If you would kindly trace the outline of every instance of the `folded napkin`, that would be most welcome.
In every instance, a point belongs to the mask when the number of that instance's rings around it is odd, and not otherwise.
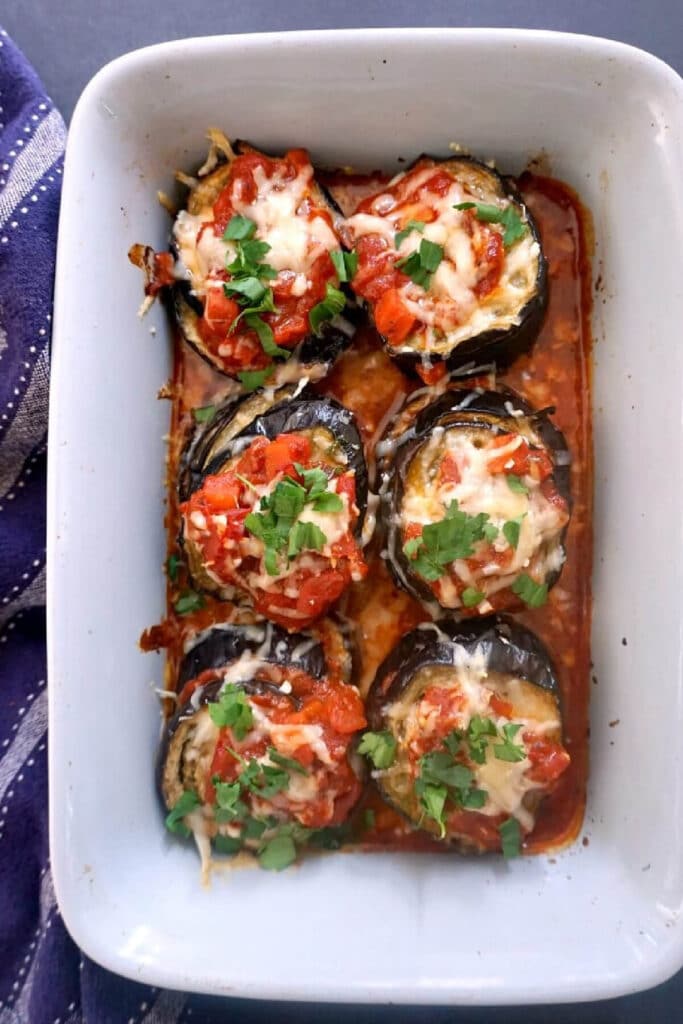
[[[31,67],[4,31],[0,30],[0,1024],[57,1024],[139,1022],[162,1024],[185,1020],[194,1011],[184,994],[165,992],[129,982],[99,968],[82,955],[67,934],[57,910],[49,863],[47,815],[45,613],[45,547],[46,449],[51,313],[58,212],[66,130],[63,122]],[[206,1020],[212,1000],[196,1000],[193,1021]]]

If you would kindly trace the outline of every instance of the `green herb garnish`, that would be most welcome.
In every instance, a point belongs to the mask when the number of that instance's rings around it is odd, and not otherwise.
[[[217,834],[212,841],[215,852],[226,855],[232,855],[238,852],[242,847],[242,842],[240,838]]]
[[[514,738],[522,727],[519,723],[507,723],[502,728],[502,742],[493,745],[492,749],[496,758],[508,762],[519,762],[524,760],[526,756],[526,751],[524,747],[514,743]]]
[[[519,541],[522,520],[524,517],[522,516],[504,523],[502,530],[504,536],[508,543],[513,549],[517,548]]]
[[[461,598],[463,606],[467,608],[474,607],[482,602],[486,596],[485,592],[483,592],[471,587],[467,587],[462,593]]]
[[[454,500],[450,504],[443,520],[423,526],[422,535],[406,542],[403,547],[404,554],[411,560],[411,569],[428,581],[438,580],[445,573],[445,566],[456,560],[470,557],[473,553],[475,544],[485,538],[485,529],[488,524],[488,516],[485,512],[472,516],[458,508],[458,503]]]
[[[326,285],[326,298],[312,308],[309,314],[310,327],[314,334],[319,335],[324,322],[329,321],[342,312],[346,304],[346,297],[341,291],[328,282]]]
[[[226,228],[223,235],[225,241],[250,239],[254,236],[256,229],[256,223],[248,218],[240,215],[234,215],[231,219]]]
[[[426,225],[426,223],[418,220],[409,220],[405,227],[395,234],[394,238],[394,242],[396,249],[400,248],[402,243],[409,235],[412,231],[423,232]]]
[[[493,205],[469,202],[454,205],[454,209],[459,210],[475,209],[478,220],[489,223],[499,223],[504,227],[503,242],[505,248],[509,248],[526,234],[528,226],[522,219],[515,205],[511,203],[503,209]]]
[[[358,264],[358,255],[354,252],[347,252],[340,250],[330,251],[330,257],[335,267],[340,283],[349,282],[356,273]]]
[[[419,248],[408,256],[396,261],[395,266],[412,279],[414,283],[427,290],[433,274],[438,267],[443,257],[443,247],[426,239],[422,239]]]
[[[297,760],[283,755],[270,745],[268,748],[268,756],[274,763],[290,771],[306,776],[310,774],[309,770]]]
[[[514,493],[527,495],[529,493],[528,489],[519,476],[515,474],[507,474],[506,477],[507,483],[511,491]]]
[[[512,584],[512,590],[529,608],[537,608],[542,606],[546,603],[548,594],[548,585],[544,583],[542,584],[536,582],[527,574],[521,574]]]
[[[521,832],[519,823],[516,818],[509,818],[497,828],[501,837],[502,852],[504,857],[508,859],[519,856],[521,852]]]
[[[204,607],[204,600],[201,594],[191,590],[185,590],[175,602],[173,606],[176,612],[180,615],[185,615],[199,610]]]
[[[358,746],[358,752],[368,756],[376,769],[385,769],[391,766],[395,759],[397,743],[395,738],[390,731],[376,732],[365,732]]]
[[[256,390],[264,384],[275,373],[275,366],[270,366],[262,370],[238,372],[238,377],[244,388],[248,392]]]
[[[265,869],[279,871],[287,867],[296,860],[296,846],[291,836],[284,834],[279,834],[265,844],[259,854],[259,864]]]
[[[167,574],[168,578],[171,582],[175,582],[178,577],[179,570],[181,563],[179,556],[174,553],[167,558]]]
[[[219,727],[229,727],[237,739],[241,741],[253,727],[253,713],[244,691],[232,683],[228,683],[221,691],[217,702],[207,704],[210,716],[215,725]]]
[[[215,413],[216,406],[212,405],[192,409],[192,415],[196,423],[207,423],[211,421]]]
[[[201,802],[196,792],[192,790],[184,791],[174,806],[165,819],[166,828],[173,833],[187,837],[191,834],[189,829],[184,823],[184,817],[198,808]]]

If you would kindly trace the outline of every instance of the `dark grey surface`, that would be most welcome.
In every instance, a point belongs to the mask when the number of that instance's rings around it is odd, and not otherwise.
[[[34,64],[52,97],[68,119],[86,82],[104,63],[125,52],[152,43],[192,35],[312,28],[393,26],[485,26],[542,28],[606,36],[652,51],[683,74],[683,0],[521,0],[506,3],[495,0],[427,0],[394,2],[378,0],[339,0],[318,3],[302,0],[158,0],[152,4],[139,0],[64,0],[1,0],[0,21]],[[606,1002],[565,1007],[518,1009],[430,1009],[387,1007],[322,1007],[207,999],[194,1013],[194,1020],[217,1022],[229,1019],[245,1024],[263,1024],[275,1021],[285,1024],[504,1024],[670,1024],[683,1024],[683,971],[671,981],[650,992]],[[311,970],[315,970],[314,944],[319,937],[312,936]],[[457,911],[454,907],[454,925],[457,929]]]
[[[1,0],[0,21],[38,69],[49,93],[68,118],[84,85],[103,64],[122,53],[151,43],[193,35],[313,28],[390,26],[508,26],[552,29],[612,37],[652,51],[683,73],[683,0],[567,0],[398,0],[320,0],[154,0]]]

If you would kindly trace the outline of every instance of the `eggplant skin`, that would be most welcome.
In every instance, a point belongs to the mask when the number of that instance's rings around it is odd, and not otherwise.
[[[378,447],[380,455],[378,461],[389,567],[398,584],[419,600],[433,606],[437,603],[434,593],[411,567],[411,560],[404,554],[397,514],[401,507],[406,479],[412,459],[436,429],[477,428],[500,432],[531,434],[550,455],[554,464],[553,479],[559,493],[572,511],[570,459],[566,439],[549,417],[553,409],[536,410],[516,392],[502,385],[495,390],[454,385],[430,402],[428,392],[408,400],[388,429]],[[561,568],[545,579],[549,589],[556,583],[561,574]],[[559,539],[564,550],[566,526]],[[523,415],[512,415],[512,411]]]
[[[265,437],[271,440],[284,433],[294,433],[316,427],[325,428],[333,434],[347,460],[349,470],[355,470],[356,502],[360,513],[355,528],[356,536],[361,534],[368,498],[368,473],[363,443],[355,418],[351,412],[334,399],[320,396],[307,387],[301,391],[293,384],[273,392],[265,391],[237,399],[230,399],[217,409],[210,423],[197,430],[182,458],[179,485],[180,500],[185,501],[200,487],[207,476],[218,473],[232,455],[244,448],[245,438]]]
[[[340,287],[347,299],[347,305],[341,316],[322,324],[319,336],[308,334],[292,352],[290,359],[294,359],[301,365],[301,373],[317,377],[326,375],[340,354],[349,347],[362,318],[362,313],[349,287],[343,283]],[[189,346],[205,361],[222,375],[232,377],[237,375],[227,371],[221,361],[207,348],[198,329],[198,322],[203,313],[203,303],[194,293],[189,281],[181,280],[171,290],[171,308],[180,333]],[[207,173],[199,177],[198,183],[189,193],[186,206],[190,213],[198,213],[203,207],[214,204],[226,184],[230,163],[224,153],[219,153],[216,165]],[[342,212],[331,194],[314,179],[312,190],[318,205],[327,207],[332,217],[334,228],[337,234],[343,219]],[[257,153],[277,159],[243,140],[236,140],[232,147],[236,156]],[[177,259],[178,251],[172,238],[171,250]],[[276,362],[275,367],[283,364]]]
[[[522,353],[531,348],[541,329],[548,303],[548,272],[538,227],[529,210],[525,207],[525,213],[529,230],[533,239],[539,246],[538,270],[533,295],[519,313],[518,324],[505,329],[489,330],[457,343],[446,356],[437,352],[429,353],[429,361],[434,364],[445,363],[449,370],[455,370],[473,362],[495,362],[498,367],[508,366]],[[440,157],[422,154],[406,170],[406,175],[423,161],[428,160],[454,171],[462,167],[471,174],[485,176],[499,197],[511,199],[518,207],[524,205],[512,179],[470,156]],[[423,360],[421,354],[392,346],[385,337],[380,335],[386,351],[405,373],[415,375]]]
[[[489,671],[515,675],[552,694],[559,703],[560,691],[557,675],[550,655],[545,646],[535,634],[508,616],[498,615],[477,619],[443,619],[435,623],[427,623],[406,634],[379,667],[368,694],[366,709],[371,729],[380,731],[386,727],[386,714],[391,705],[398,701],[410,684],[417,672],[430,665],[452,665],[454,646],[463,647],[469,655],[480,649],[487,659]]]

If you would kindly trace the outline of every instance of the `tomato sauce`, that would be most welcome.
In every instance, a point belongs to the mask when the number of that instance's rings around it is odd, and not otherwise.
[[[538,812],[536,827],[523,843],[526,852],[551,851],[575,840],[583,820],[588,763],[588,706],[590,657],[592,546],[591,282],[591,229],[589,216],[568,185],[526,172],[518,181],[519,190],[538,224],[549,269],[549,304],[544,324],[532,352],[519,357],[497,380],[517,390],[537,408],[554,407],[553,421],[564,432],[571,454],[572,514],[566,538],[567,561],[545,607],[513,614],[541,637],[552,654],[560,681],[565,743],[572,762]],[[385,354],[374,328],[361,327],[352,345],[317,389],[322,394],[335,397],[355,413],[369,453],[404,397],[421,384],[407,378]],[[366,694],[378,666],[404,633],[429,617],[420,604],[396,586],[385,565],[377,538],[365,552],[369,570],[363,582],[352,584],[340,603],[341,610],[358,624],[361,666],[356,681],[362,695]],[[168,466],[169,496],[166,519],[170,553],[177,552],[179,513],[175,487],[181,450],[192,424],[191,409],[218,402],[230,392],[231,383],[208,366],[186,345],[177,338],[171,395],[173,404]],[[384,804],[370,784],[353,816],[352,829],[356,844],[365,849],[447,850],[424,834],[413,832],[398,814]],[[145,649],[168,648],[167,687],[174,690],[184,635],[226,617],[226,605],[207,596],[204,608],[183,617],[173,611],[173,603],[188,584],[182,566],[168,585],[168,616],[164,623],[145,632],[142,643]],[[322,178],[347,216],[387,178],[332,173]]]

